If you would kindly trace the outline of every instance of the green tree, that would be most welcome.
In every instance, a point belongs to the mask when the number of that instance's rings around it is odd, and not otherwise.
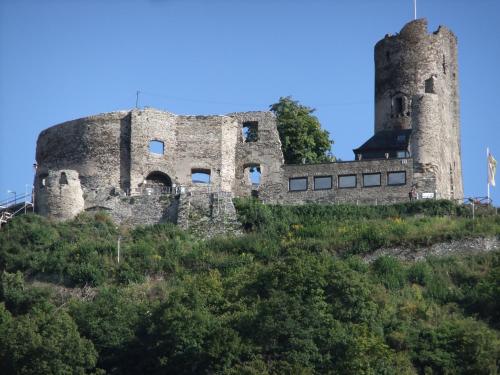
[[[287,97],[281,97],[277,103],[271,105],[270,110],[277,116],[277,125],[285,161],[288,164],[326,162],[334,159],[329,154],[333,141],[330,140],[328,131],[321,129],[321,125],[316,116],[311,114],[316,110],[300,104],[289,96]]]
[[[46,303],[35,307],[27,314],[16,317],[12,317],[4,308],[4,304],[0,304],[0,373],[5,374],[84,374],[94,372],[97,354],[91,342],[79,335],[76,325],[68,314],[61,310],[56,309],[53,305]]]

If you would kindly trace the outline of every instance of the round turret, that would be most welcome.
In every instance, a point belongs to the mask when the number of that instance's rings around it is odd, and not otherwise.
[[[66,169],[62,170],[50,170],[38,176],[35,198],[35,204],[36,212],[44,216],[59,220],[64,220],[73,218],[84,209],[84,200],[78,172],[73,170]]]

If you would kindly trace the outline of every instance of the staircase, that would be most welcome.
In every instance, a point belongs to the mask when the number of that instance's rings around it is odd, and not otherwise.
[[[33,206],[31,193],[10,198],[0,201],[0,229],[16,216],[30,212],[33,212]]]

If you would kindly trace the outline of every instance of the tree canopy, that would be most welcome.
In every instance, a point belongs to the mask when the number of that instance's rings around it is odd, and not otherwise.
[[[326,162],[334,160],[329,151],[333,142],[329,137],[329,132],[321,128],[321,124],[316,116],[311,114],[316,110],[303,105],[289,97],[281,97],[278,102],[271,105],[270,110],[277,116],[277,125],[285,161],[286,164],[310,163]]]
[[[378,249],[427,247],[445,240],[482,237],[495,238],[500,232],[500,217],[493,211],[476,211],[474,220],[468,207],[447,201],[423,200],[388,206],[307,205],[293,206],[265,205],[251,198],[235,200],[239,220],[245,229],[242,235],[207,239],[168,223],[120,231],[107,215],[83,213],[70,222],[54,222],[33,214],[17,217],[0,231],[0,374],[79,374],[83,375],[174,374],[266,375],[293,374],[479,375],[500,373],[500,251],[430,258],[413,263],[382,255],[369,264],[360,259]],[[116,238],[123,234],[120,264],[116,259]]]

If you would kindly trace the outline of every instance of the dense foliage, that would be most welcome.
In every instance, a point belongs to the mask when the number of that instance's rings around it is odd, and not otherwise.
[[[285,163],[289,164],[314,163],[332,161],[332,157],[329,154],[333,141],[330,140],[328,131],[321,129],[321,125],[317,117],[313,115],[314,109],[303,105],[289,97],[281,97],[278,102],[270,106],[270,110],[276,115],[278,132],[280,137]]]
[[[253,200],[237,201],[238,213],[248,233],[239,237],[201,239],[172,225],[165,224],[128,230],[116,227],[105,215],[81,216],[67,223],[52,223],[33,214],[18,218],[0,231],[0,373],[15,374],[107,373],[112,374],[165,373],[188,374],[497,374],[499,369],[500,349],[500,252],[429,259],[413,263],[402,262],[390,257],[381,257],[369,265],[358,257],[382,246],[428,244],[453,238],[500,235],[500,217],[486,214],[472,220],[466,207],[453,205],[448,202],[421,202],[391,206],[371,207],[310,205],[297,207],[265,206]],[[116,262],[116,242],[119,234],[122,238],[122,261]]]

